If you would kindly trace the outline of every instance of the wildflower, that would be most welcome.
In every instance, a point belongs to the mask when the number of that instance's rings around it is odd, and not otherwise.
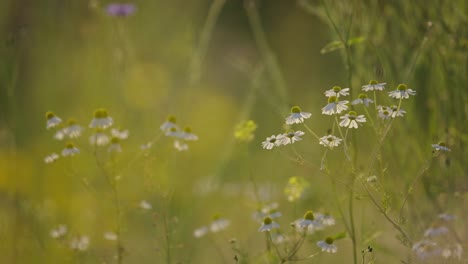
[[[388,93],[390,97],[398,99],[408,99],[410,95],[416,95],[416,91],[415,91],[406,87],[408,86],[404,84],[399,84],[396,90]]]
[[[80,150],[76,147],[75,147],[73,143],[69,142],[71,143],[67,143],[65,147],[62,151],[62,156],[73,156],[80,153]]]
[[[59,129],[55,132],[54,137],[56,139],[60,141],[64,139],[66,135],[66,129],[64,128],[60,129]]]
[[[208,227],[204,226],[201,227],[196,229],[195,229],[193,234],[194,236],[194,237],[198,238],[202,237],[207,234],[209,230]]]
[[[260,232],[270,231],[272,229],[279,228],[279,224],[273,221],[272,220],[271,218],[267,216],[267,217],[264,218],[263,223],[258,230]]]
[[[396,105],[392,105],[391,107],[390,105],[391,113],[391,117],[394,118],[398,116],[403,117],[404,117],[404,114],[406,114],[406,111],[400,108],[399,110],[398,107]]]
[[[299,219],[295,221],[295,226],[300,230],[306,230],[310,233],[312,233],[316,230],[318,230],[323,229],[323,225],[316,219],[313,212],[311,211],[307,211],[302,219]]]
[[[434,257],[435,256],[440,255],[441,251],[441,250],[437,245],[437,243],[429,240],[425,239],[414,244],[412,248],[413,251],[419,259],[423,260]]]
[[[250,142],[254,137],[254,133],[257,128],[257,124],[252,120],[248,120],[237,125],[235,130],[235,134],[234,135],[237,140],[241,142]]]
[[[177,140],[175,140],[174,143],[174,148],[179,151],[187,151],[189,148],[188,144],[181,142]]]
[[[110,141],[111,143],[108,149],[108,152],[122,152],[122,149],[120,143],[120,139],[116,137],[112,137]]]
[[[89,245],[89,238],[86,236],[77,236],[73,238],[72,238],[70,242],[70,247],[72,250],[79,251],[85,251],[88,249]]]
[[[456,216],[454,215],[449,214],[445,213],[441,214],[439,214],[438,217],[440,219],[448,222],[449,221],[455,220],[456,218]]]
[[[271,137],[267,137],[265,141],[262,142],[262,147],[265,149],[271,149],[275,146],[280,146],[281,144],[282,139],[284,136],[280,134],[278,135],[272,135]]]
[[[48,129],[53,128],[57,126],[61,123],[62,123],[62,119],[55,115],[53,112],[49,111],[47,112],[46,113],[46,120],[47,120],[46,124],[46,128]]]
[[[91,122],[89,126],[91,128],[105,129],[113,125],[113,121],[112,117],[109,116],[107,110],[103,108],[101,108],[94,111],[94,117]]]
[[[111,241],[116,241],[118,239],[118,235],[116,233],[109,231],[107,232],[105,232],[103,236],[104,238],[105,239]]]
[[[128,130],[122,130],[114,128],[111,129],[111,134],[112,136],[117,138],[121,140],[124,140],[128,138],[129,132]]]
[[[436,226],[438,225],[434,226],[425,230],[424,235],[426,237],[432,237],[437,236],[448,233],[449,231],[447,227],[443,226]]]
[[[324,107],[322,109],[322,114],[329,115],[342,113],[341,112],[348,109],[348,106],[346,105],[349,101],[346,100],[342,101],[338,101],[338,97],[334,96],[332,96],[328,98],[328,104]]]
[[[285,133],[281,139],[279,140],[281,145],[286,145],[294,143],[294,142],[302,140],[300,137],[304,135],[305,133],[301,131],[290,131],[286,133]]]
[[[108,144],[109,142],[110,141],[108,136],[100,130],[98,130],[95,134],[90,137],[89,140],[91,145],[103,146]]]
[[[216,215],[212,218],[214,219],[210,225],[210,230],[215,233],[221,231],[225,229],[230,225],[230,221],[226,219],[222,218],[218,215]]]
[[[44,162],[47,164],[51,163],[57,160],[58,158],[59,160],[59,155],[55,153],[53,153],[49,155],[44,158]]]
[[[117,3],[113,3],[108,5],[107,4],[106,10],[107,14],[111,16],[120,17],[126,17],[132,15],[136,10],[136,6],[133,4],[125,4]]]
[[[317,242],[317,246],[321,248],[322,250],[322,252],[335,253],[337,252],[337,246],[333,244],[334,240],[333,238],[329,237],[328,237],[324,240],[322,240]]]
[[[58,239],[63,237],[67,234],[68,230],[67,226],[62,224],[63,225],[60,225],[56,228],[51,230],[50,232],[50,236],[53,238]]]
[[[432,148],[433,148],[437,151],[443,151],[450,152],[451,150],[452,149],[448,148],[444,142],[441,142],[437,144],[432,144]]]
[[[377,106],[378,114],[379,117],[383,119],[389,119],[392,115],[392,109],[390,107],[386,106],[379,106],[381,105]]]
[[[459,260],[461,259],[461,256],[463,252],[463,248],[460,244],[456,243],[455,245],[451,245],[443,249],[441,253],[442,257],[446,258],[455,258]]]
[[[288,181],[288,183],[285,188],[284,193],[286,194],[287,198],[288,201],[291,202],[295,201],[302,197],[302,196],[307,188],[309,187],[309,183],[304,179],[299,177],[291,177]]]
[[[194,141],[198,140],[198,136],[196,134],[192,133],[192,131],[191,127],[185,127],[183,131],[178,135],[181,139],[188,141]]]
[[[291,108],[291,115],[286,118],[286,124],[303,123],[304,121],[304,119],[306,119],[310,118],[312,114],[307,112],[302,112],[300,108],[297,106],[295,106]]]
[[[374,175],[369,177],[365,180],[369,183],[373,183],[377,182],[378,179],[377,176]]]
[[[369,104],[375,102],[371,99],[369,99],[367,95],[363,93],[360,93],[358,99],[352,101],[351,104],[353,105],[360,104],[364,104],[367,108]]]
[[[283,215],[276,209],[278,208],[278,204],[277,203],[273,203],[263,207],[258,210],[253,214],[253,218],[258,221],[263,221],[265,217],[269,217],[272,219],[281,217]]]
[[[358,128],[358,124],[366,122],[366,117],[365,119],[364,115],[356,115],[358,114],[354,111],[351,111],[347,114],[344,115],[339,118],[343,120],[339,123],[340,126],[350,128]]]
[[[171,115],[172,116],[168,116],[167,120],[160,126],[161,131],[166,132],[174,128],[177,130],[179,129],[179,128],[176,123],[176,119],[175,117]]]
[[[64,129],[64,134],[65,134],[70,138],[77,138],[81,136],[81,133],[83,129],[83,128],[75,122],[77,121],[73,119],[69,119],[67,122],[67,126]]]
[[[314,213],[315,218],[324,226],[332,226],[336,224],[335,220],[332,216],[328,214]]]
[[[328,136],[321,137],[319,143],[324,146],[329,148],[332,149],[335,147],[337,147],[341,142],[343,140],[335,136],[331,135],[326,135]]]
[[[386,83],[378,83],[378,81],[372,80],[370,80],[368,85],[366,85],[362,86],[362,90],[365,91],[371,91],[380,90],[384,90],[385,88]]]
[[[326,91],[325,94],[328,97],[340,97],[340,95],[345,96],[349,95],[349,88],[342,88],[338,86],[335,86],[331,89]]]
[[[152,205],[147,201],[146,200],[143,200],[139,203],[139,207],[145,210],[150,210],[152,209]]]

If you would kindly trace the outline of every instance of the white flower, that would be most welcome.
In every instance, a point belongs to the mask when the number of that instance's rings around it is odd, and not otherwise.
[[[338,98],[334,96],[330,96],[328,100],[328,104],[324,107],[322,109],[322,114],[329,115],[342,113],[341,112],[348,109],[348,106],[346,105],[349,101],[346,100],[342,101],[338,101]]]
[[[55,115],[53,112],[49,111],[47,112],[46,113],[46,128],[48,129],[53,128],[57,126],[61,123],[62,123],[62,119]]]
[[[174,128],[177,130],[179,130],[179,128],[176,123],[176,118],[173,116],[169,116],[166,121],[160,127],[161,131],[166,132]]]
[[[374,101],[370,99],[369,99],[367,95],[363,93],[359,94],[359,95],[358,99],[352,101],[351,104],[353,105],[360,104],[364,104],[366,107],[370,104],[368,103],[373,103]]]
[[[441,250],[437,245],[437,243],[429,240],[425,239],[414,244],[412,248],[412,249],[415,253],[419,259],[424,260],[428,258],[431,258],[435,256],[440,255],[441,251]]]
[[[271,149],[276,146],[280,146],[281,145],[281,141],[284,136],[280,134],[278,135],[272,135],[271,137],[267,137],[265,141],[262,142],[262,147],[265,149]]]
[[[325,94],[328,97],[337,97],[337,98],[341,96],[345,96],[349,95],[349,88],[342,88],[338,86],[335,86],[331,89],[326,91]]]
[[[116,137],[112,137],[110,141],[111,143],[108,149],[108,152],[122,152],[122,148],[120,144],[120,139]]]
[[[54,137],[55,139],[60,140],[60,141],[64,139],[66,135],[66,131],[65,128],[61,128],[63,129],[59,129],[55,132]]]
[[[147,201],[146,200],[143,200],[139,203],[139,207],[145,210],[150,210],[152,209],[152,205]]]
[[[91,145],[103,146],[108,144],[110,141],[109,137],[101,131],[98,130],[94,135],[92,135],[89,139]]]
[[[59,155],[55,153],[53,153],[49,155],[44,158],[44,162],[48,164],[53,162],[57,160],[58,158],[59,160]]]
[[[272,220],[270,217],[265,217],[262,224],[258,230],[259,232],[263,232],[272,230],[273,229],[281,227],[279,225],[279,224],[273,221]]]
[[[104,239],[112,241],[116,241],[118,238],[117,234],[113,232],[109,231],[107,232],[105,232],[103,236],[104,238]]]
[[[265,217],[268,217],[272,219],[281,217],[283,215],[276,209],[278,208],[278,204],[277,203],[274,203],[267,205],[262,208],[254,213],[253,216],[253,217],[255,220],[260,222],[264,220]]]
[[[456,216],[454,215],[448,214],[446,213],[442,213],[444,214],[440,214],[439,213],[438,218],[448,222],[448,221],[452,221],[456,219]]]
[[[53,229],[50,231],[50,235],[51,237],[56,239],[64,237],[67,234],[68,230],[67,226],[62,224],[63,225],[59,225],[57,228]]]
[[[127,139],[129,134],[129,131],[127,130],[121,130],[114,128],[112,129],[111,130],[111,134],[112,136],[117,138],[121,140]]]
[[[304,217],[295,221],[294,224],[298,232],[306,231],[310,234],[316,231],[317,230],[322,230],[324,227],[322,223],[317,219],[315,217],[314,213],[311,211],[307,211],[304,215]]]
[[[398,99],[408,99],[410,95],[416,95],[416,91],[415,91],[406,87],[408,86],[404,84],[399,84],[396,90],[392,91],[388,93],[390,97]]]
[[[196,229],[195,229],[193,234],[194,236],[194,237],[198,238],[202,237],[207,234],[209,230],[208,227],[204,226],[201,227]]]
[[[385,88],[386,83],[378,83],[377,81],[373,80],[371,80],[368,85],[366,85],[362,86],[362,90],[365,91],[371,91],[380,90],[384,90]]]
[[[210,230],[215,233],[221,231],[225,229],[230,225],[230,221],[226,219],[217,217],[215,217],[215,219],[210,225]]]
[[[298,141],[302,140],[301,135],[302,137],[305,133],[301,131],[290,131],[284,134],[283,135],[279,141],[280,141],[280,144],[285,145],[291,144],[297,141]]]
[[[70,247],[72,250],[81,251],[85,251],[88,249],[89,245],[89,238],[86,236],[77,236],[73,238],[72,238],[70,242]]]
[[[331,226],[335,225],[335,220],[331,215],[318,213],[314,213],[314,217],[324,226]]]
[[[67,143],[65,148],[62,151],[62,156],[73,156],[80,153],[79,149],[75,147],[73,143]]]
[[[337,147],[341,142],[343,140],[335,136],[331,135],[326,135],[328,136],[321,137],[319,143],[324,146],[329,148],[332,149],[335,147]]]
[[[198,136],[196,134],[192,133],[192,129],[189,127],[185,127],[183,131],[178,135],[181,139],[188,141],[194,141],[198,140]]]
[[[379,106],[381,105],[377,106],[378,112],[378,116],[383,119],[389,119],[392,115],[393,110],[390,107],[386,106]]]
[[[182,132],[177,129],[179,128],[173,127],[169,128],[171,129],[166,130],[165,135],[171,137],[181,138],[181,136]]]
[[[437,236],[448,233],[449,231],[449,229],[447,227],[443,226],[436,226],[429,228],[425,230],[424,235],[426,237],[432,237]]]
[[[63,129],[65,134],[70,138],[77,138],[81,136],[81,133],[83,129],[80,125],[77,124],[76,120],[72,119],[69,119],[67,122],[67,126]]]
[[[321,248],[322,252],[332,253],[336,253],[337,251],[337,246],[333,244],[334,240],[331,238],[329,237],[324,240],[322,240],[317,242],[317,246]]]
[[[433,148],[437,151],[443,151],[450,152],[451,150],[450,148],[446,147],[445,143],[441,142],[438,144],[432,144],[432,148]]]
[[[179,151],[187,151],[189,148],[188,144],[181,142],[177,140],[175,140],[174,143],[174,148]]]
[[[364,115],[356,115],[358,114],[354,111],[351,111],[347,114],[344,115],[339,118],[343,120],[338,124],[342,127],[352,128],[356,128],[357,129],[359,124],[362,123],[366,122],[366,117],[365,119]]]
[[[398,107],[396,105],[392,105],[391,107],[390,105],[391,113],[391,117],[394,118],[398,116],[403,117],[404,117],[404,114],[406,114],[406,111],[400,108],[399,110]]]
[[[312,114],[307,112],[302,112],[301,110],[298,106],[294,106],[291,110],[291,115],[286,118],[286,124],[303,123],[304,121],[304,119],[306,119],[310,118]]]
[[[113,125],[113,121],[112,117],[109,116],[107,110],[102,108],[99,109],[97,109],[94,113],[94,117],[91,122],[89,126],[91,128],[105,129]]]
[[[443,249],[441,253],[442,257],[446,258],[455,258],[459,260],[461,260],[461,256],[463,252],[463,247],[459,244],[457,242],[457,244],[449,246]]]

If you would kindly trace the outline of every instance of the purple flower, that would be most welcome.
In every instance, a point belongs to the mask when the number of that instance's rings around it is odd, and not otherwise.
[[[107,13],[112,16],[123,17],[129,16],[129,15],[133,14],[136,10],[136,6],[133,4],[111,3],[113,4],[111,4],[107,5],[106,10]]]

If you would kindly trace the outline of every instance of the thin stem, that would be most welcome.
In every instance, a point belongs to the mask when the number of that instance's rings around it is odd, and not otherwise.
[[[275,249],[275,251],[278,256],[280,260],[283,261],[283,258],[280,253],[278,249],[274,243],[271,236],[271,232],[267,230],[266,235],[269,240],[270,245]],[[280,262],[282,263],[284,262]]]

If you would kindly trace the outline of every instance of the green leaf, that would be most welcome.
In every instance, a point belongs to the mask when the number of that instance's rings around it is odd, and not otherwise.
[[[340,41],[332,41],[323,47],[320,51],[321,54],[325,54],[328,53],[344,48],[344,46],[342,42]],[[348,46],[352,46],[353,45],[358,44],[364,41],[366,39],[363,37],[358,37],[350,39],[347,42]]]

